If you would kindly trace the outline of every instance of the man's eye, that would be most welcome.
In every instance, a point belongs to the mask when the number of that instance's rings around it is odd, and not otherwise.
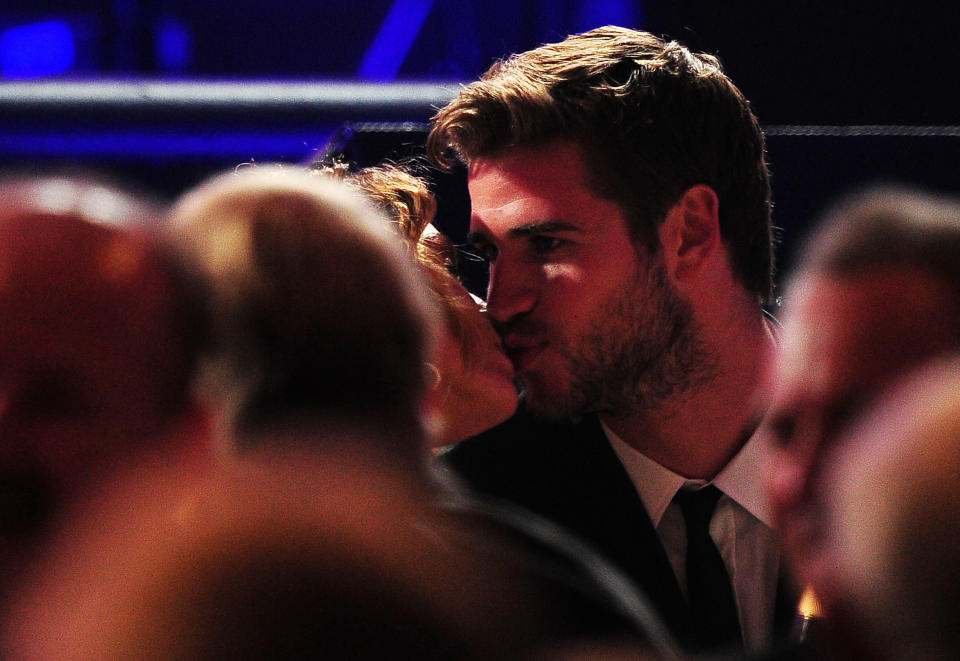
[[[491,244],[474,244],[475,251],[486,261],[495,261],[498,254],[497,248]]]
[[[531,237],[531,244],[535,253],[540,254],[549,254],[558,249],[563,244],[563,240],[555,237],[543,235],[539,235],[537,236]]]

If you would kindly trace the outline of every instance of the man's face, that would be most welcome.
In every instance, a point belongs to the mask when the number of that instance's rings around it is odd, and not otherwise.
[[[515,148],[494,158],[474,160],[470,165],[469,184],[472,207],[471,240],[491,260],[487,311],[500,329],[507,352],[524,383],[528,410],[541,417],[558,418],[591,412],[625,413],[651,407],[683,385],[701,361],[700,348],[692,334],[691,311],[669,284],[662,259],[638,247],[630,237],[623,208],[611,201],[597,196],[588,186],[585,167],[579,148],[571,142],[556,142],[537,148]]]
[[[889,267],[837,278],[811,274],[801,279],[792,291],[776,367],[774,396],[767,421],[780,449],[776,472],[770,477],[769,490],[785,549],[802,580],[809,580],[824,551],[828,494],[823,491],[822,476],[834,459],[841,436],[850,420],[896,376],[951,345],[954,333],[943,319],[940,306],[954,297],[943,284],[925,273],[910,267]]]

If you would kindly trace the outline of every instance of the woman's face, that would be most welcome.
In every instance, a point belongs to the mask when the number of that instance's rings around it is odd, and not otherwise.
[[[448,324],[439,339],[435,363],[441,379],[436,387],[443,427],[435,445],[441,446],[460,441],[487,430],[511,417],[518,405],[518,396],[512,364],[503,351],[500,338],[476,301],[462,285],[456,295],[461,297],[454,310],[462,330],[459,334]],[[463,339],[469,335],[469,342]]]

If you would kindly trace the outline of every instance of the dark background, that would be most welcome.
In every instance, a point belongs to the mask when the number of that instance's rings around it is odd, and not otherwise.
[[[957,99],[957,12],[946,2],[724,2],[657,0],[352,0],[348,2],[257,2],[253,0],[102,1],[6,0],[0,7],[0,76],[8,85],[82,79],[346,81],[447,81],[452,86],[476,78],[495,58],[609,22],[642,28],[717,55],[749,99],[766,130],[774,188],[776,224],[782,228],[781,271],[789,270],[792,248],[824,206],[842,192],[868,182],[895,181],[956,193],[960,135]],[[172,196],[211,173],[246,161],[302,161],[322,150],[347,121],[355,128],[340,135],[339,147],[362,164],[417,150],[430,107],[388,119],[409,124],[361,124],[385,119],[368,110],[285,113],[282,103],[253,107],[229,117],[200,105],[164,114],[127,112],[122,106],[86,114],[70,107],[39,112],[26,111],[14,101],[0,104],[0,167],[33,171],[65,166],[91,168]],[[442,227],[459,238],[467,218],[460,179],[450,176],[437,181],[443,205]]]

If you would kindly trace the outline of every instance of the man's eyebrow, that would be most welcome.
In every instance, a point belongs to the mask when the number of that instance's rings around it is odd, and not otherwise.
[[[512,238],[518,238],[558,232],[578,232],[583,229],[578,225],[567,221],[555,220],[548,220],[546,221],[536,221],[518,226],[510,229],[508,233]],[[472,231],[467,236],[467,240],[473,243],[489,241],[488,235],[484,232],[480,231]]]
[[[537,221],[512,228],[509,232],[510,236],[518,237],[566,231],[580,231],[581,227],[571,222],[558,220],[548,220],[546,221]]]

